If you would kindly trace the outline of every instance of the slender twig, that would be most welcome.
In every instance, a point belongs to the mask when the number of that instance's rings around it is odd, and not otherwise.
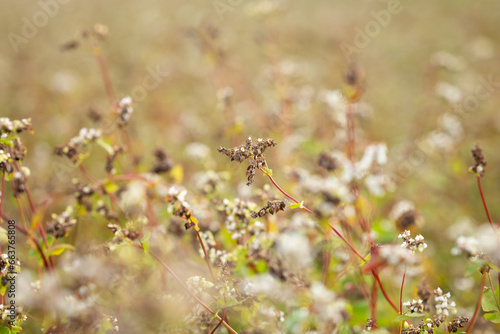
[[[493,230],[496,231],[496,229],[493,223],[487,206],[483,192],[481,182],[481,177],[479,176],[477,176],[477,181],[480,194],[482,200],[486,213],[488,220]]]
[[[41,247],[37,239],[30,234],[27,229],[25,229],[19,225],[15,224],[15,228],[23,234],[28,238],[32,240],[41,256],[45,267],[46,269],[50,270],[50,267],[48,263],[42,248]],[[0,215],[1,219],[2,219],[6,222],[7,222],[12,219],[8,218],[3,212]]]
[[[200,234],[198,230],[195,229],[195,231],[199,240],[201,246],[203,251],[206,262],[208,267],[214,284],[216,283],[216,279],[211,266],[209,257],[208,256],[207,252]]]
[[[328,224],[331,229],[350,247],[353,252],[365,262],[366,262],[366,260],[355,248],[350,242],[341,235],[335,227],[330,224]],[[296,203],[301,203],[283,190],[276,182],[271,175],[261,168],[260,170],[265,174],[268,176],[271,181],[282,194],[289,198]],[[300,207],[309,213],[314,215],[314,214],[310,209],[303,205]]]
[[[490,273],[488,271],[488,277],[491,289],[493,295],[497,306],[500,311],[500,305],[496,295],[495,296],[495,291],[492,281]]]
[[[195,231],[197,235],[203,251],[205,259],[211,275],[214,284],[218,283],[213,272],[209,257],[207,252],[200,234],[199,231],[195,229]],[[226,312],[226,308],[222,308],[223,316],[222,318],[226,320],[227,322]],[[223,293],[223,298],[225,303],[227,303],[225,290]]]
[[[378,294],[377,284],[375,280],[373,280],[372,285],[371,295],[370,302],[370,308],[372,323],[375,327],[377,323],[377,314],[376,310],[377,306],[377,300]]]
[[[260,168],[261,171],[268,176],[271,181],[281,193],[296,203],[301,203],[298,201],[293,197],[284,191],[276,182],[271,175],[264,170],[265,169]],[[313,214],[313,213],[311,210],[304,206],[301,206],[301,208],[308,212],[308,213]]]
[[[400,293],[400,315],[404,314],[403,313],[402,311],[403,307],[403,293],[405,280],[406,276],[406,273],[407,269],[405,265],[405,267],[404,274],[402,280],[401,288]]]
[[[407,272],[406,264],[405,267],[401,285],[400,296],[400,303],[399,308],[400,306],[400,315],[404,314],[403,313],[403,293],[405,280],[406,276],[406,270]],[[402,330],[402,325],[403,321],[400,321],[399,326],[399,334],[401,334]]]
[[[102,79],[104,83],[107,94],[111,104],[114,105],[116,101],[115,93],[112,86],[110,77],[108,69],[105,61],[102,55],[102,51],[97,42],[92,35],[90,39],[93,53],[98,63]]]
[[[5,172],[2,172],[2,183],[1,187],[0,202],[0,216],[3,212],[3,203],[4,199],[5,183]]]
[[[211,334],[214,334],[219,327],[221,326],[222,322],[222,317],[221,319],[217,325],[211,332]]]
[[[395,309],[397,313],[399,313],[399,309],[398,308],[395,304],[390,298],[386,292],[383,286],[379,276],[375,270],[372,270],[371,272],[377,281],[384,296],[391,306]]]
[[[481,282],[480,292],[478,298],[478,299],[474,313],[472,317],[468,328],[466,332],[466,334],[472,333],[471,332],[472,328],[477,318],[481,304],[482,298],[484,291],[486,276],[486,270],[483,270],[483,274]]]
[[[359,258],[365,262],[366,262],[366,260],[355,248],[351,243],[340,234],[336,228],[329,223],[328,222],[329,227],[346,243],[349,247]]]
[[[395,310],[399,313],[399,309],[387,294],[379,277],[375,270],[371,271],[377,281],[385,298]],[[328,223],[329,227],[344,241],[357,256],[365,262],[367,261],[356,249],[350,242],[341,235],[335,227]],[[265,171],[262,167],[260,170],[269,177],[272,182],[277,188],[281,192],[287,197],[294,201],[296,203],[300,203],[294,198],[285,192],[275,181],[270,174]],[[310,213],[313,214],[311,210],[306,207],[302,205],[301,208]]]
[[[481,178],[478,174],[477,178],[477,182],[479,191],[483,204],[490,225],[495,233],[496,233],[498,229],[500,226],[500,217],[497,223],[497,224],[496,228],[493,223],[487,206],[481,183]],[[500,272],[498,272],[497,274],[498,282],[499,287],[500,285]],[[498,237],[497,239],[497,246],[498,244]],[[498,262],[500,265],[500,260]]]
[[[211,314],[215,316],[228,330],[229,332],[234,334],[238,334],[234,329],[215,312],[194,294],[186,285],[169,266],[164,263],[158,256],[150,251],[147,253],[154,258],[163,268],[171,274],[174,278],[188,294],[192,297],[204,308]],[[144,249],[141,245],[132,244],[133,247],[144,250]]]
[[[18,196],[15,197],[17,202],[20,214],[21,220],[23,223],[24,229],[27,230],[29,230],[28,229],[24,215],[22,206],[20,200]]]
[[[83,175],[86,177],[99,188],[103,190],[105,194],[109,197],[112,203],[113,204],[117,206],[124,215],[128,215],[125,211],[121,206],[115,195],[106,191],[105,192],[104,183],[100,182],[91,176],[87,171],[83,165],[80,165],[79,168]]]

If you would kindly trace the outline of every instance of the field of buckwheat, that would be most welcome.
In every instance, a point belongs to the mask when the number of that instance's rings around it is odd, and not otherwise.
[[[491,334],[500,332],[500,154],[500,3],[496,1],[367,0],[343,1],[255,0],[157,1],[0,0],[0,318],[0,333],[82,334],[141,333],[337,334],[368,333],[420,334],[469,333]]]

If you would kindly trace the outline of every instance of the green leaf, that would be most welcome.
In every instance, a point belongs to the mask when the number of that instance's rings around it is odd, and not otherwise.
[[[263,167],[264,172],[270,176],[274,176],[273,175],[272,169],[269,168],[265,166],[266,167]]]
[[[394,322],[399,322],[404,321],[408,319],[417,318],[423,317],[425,314],[414,312],[416,313],[409,313],[401,315],[397,317],[392,321]]]
[[[300,208],[304,208],[304,201],[301,201],[301,203],[293,203],[289,205],[289,208],[292,209]]]
[[[119,188],[119,186],[115,183],[111,182],[107,182],[104,184],[104,188],[106,192],[106,193],[111,194],[116,192]]]
[[[224,302],[224,299],[222,299],[218,300],[218,303],[221,304],[220,308],[229,308],[241,304],[241,302],[236,299],[235,298],[230,296],[226,296]]]
[[[12,328],[11,332],[14,333],[18,332],[22,332],[22,327],[18,326],[12,326]]]
[[[0,293],[1,295],[5,295],[6,291],[8,287],[9,283],[5,284],[7,285],[0,285]]]
[[[494,292],[489,288],[485,288],[481,303],[482,303],[482,308],[484,312],[496,312],[500,311],[496,302]],[[497,289],[497,295],[498,293],[498,287]]]
[[[2,326],[0,328],[0,334],[8,334],[12,333],[10,329],[8,328],[10,327]]]
[[[46,257],[52,256],[56,256],[62,254],[65,250],[69,249],[70,250],[75,250],[75,248],[73,245],[69,244],[59,244],[50,248],[45,252]]]
[[[485,260],[476,260],[478,261],[473,262],[467,266],[465,273],[466,276],[471,276],[479,272],[480,272],[481,268],[489,263]]]
[[[149,241],[148,241],[150,237],[150,232],[149,232],[140,240],[143,247],[145,253],[148,254],[149,250]]]
[[[8,146],[12,147],[13,145],[12,141],[18,136],[12,136],[14,137],[0,138],[0,144],[4,146]]]
[[[7,230],[2,227],[0,227],[0,242],[1,244],[5,244],[8,243]]]
[[[113,155],[114,153],[114,151],[111,145],[109,144],[101,138],[100,138],[96,140],[96,143],[100,146],[107,151],[108,154]]]
[[[494,313],[486,313],[484,316],[485,319],[494,323],[500,323],[500,312],[496,312]]]

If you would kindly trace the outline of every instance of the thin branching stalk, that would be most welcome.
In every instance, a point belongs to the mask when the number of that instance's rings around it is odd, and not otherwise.
[[[488,271],[488,277],[492,293],[494,297],[495,301],[496,304],[499,310],[500,310],[500,305],[496,295],[495,295],[494,291],[495,291],[492,281],[490,273]]]
[[[103,81],[105,86],[106,92],[110,101],[111,105],[113,105],[116,103],[116,99],[114,91],[112,85],[107,65],[102,55],[102,51],[97,42],[94,36],[90,35],[90,39],[93,53],[98,63],[101,75]]]
[[[390,298],[386,292],[384,287],[378,275],[375,270],[371,271],[377,281],[379,285],[384,296],[391,306],[399,313],[399,309],[395,304]],[[328,223],[329,227],[346,243],[357,256],[365,262],[366,260],[356,249],[350,242],[341,235],[335,227]],[[272,176],[263,169],[260,169],[263,173],[267,175],[272,182],[277,188],[281,192],[287,197],[294,201],[296,203],[300,203],[294,198],[285,192],[275,181]],[[310,213],[313,214],[311,210],[306,207],[302,205],[301,208]]]
[[[399,304],[400,310],[399,312],[401,316],[403,313],[403,293],[406,274],[407,269],[405,265],[405,267],[401,285],[400,296],[400,306]],[[403,324],[402,320],[399,324],[399,334],[401,334],[402,330],[402,322]]]
[[[91,176],[83,166],[84,165],[80,165],[79,167],[82,174],[86,177],[99,188],[105,190],[104,187],[104,183],[100,182]],[[104,191],[106,195],[110,198],[112,205],[116,205],[124,215],[128,215],[127,214],[124,209],[123,209],[119,203],[119,202],[114,194]]]
[[[377,304],[378,290],[376,280],[373,280],[372,285],[370,300],[370,310],[371,314],[372,324],[376,326],[377,322],[377,314],[376,310],[377,308]]]
[[[200,234],[198,230],[195,229],[198,238],[203,251],[206,262],[208,267],[214,284],[216,284],[217,281],[212,268],[209,257],[207,252]],[[222,308],[223,313],[223,317],[221,317],[227,321],[226,312],[226,308]],[[224,302],[227,302],[226,298],[226,294],[224,290],[223,296]]]
[[[379,276],[375,270],[372,270],[371,272],[377,281],[384,296],[391,306],[395,309],[397,313],[399,313],[399,309],[398,308],[395,304],[390,298],[386,292],[381,281]]]
[[[478,315],[481,304],[482,298],[484,291],[486,276],[487,272],[484,269],[483,272],[478,299],[475,310],[470,322],[468,329],[467,328],[466,334],[472,333],[471,332],[471,331],[476,320]]]
[[[25,229],[19,225],[15,224],[15,228],[23,234],[28,238],[32,240],[36,247],[43,261],[44,265],[46,269],[50,270],[50,267],[44,253],[42,248],[39,243],[37,239],[30,234],[27,229]],[[5,222],[7,222],[12,219],[10,219],[2,212],[0,216]]]
[[[169,272],[185,291],[189,294],[204,308],[211,314],[217,318],[226,328],[230,333],[234,334],[238,334],[229,324],[208,306],[195,295],[177,275],[171,268],[167,265],[155,254],[148,250],[148,254],[154,258],[165,270]],[[143,246],[132,244],[133,247],[144,250]]]
[[[479,192],[482,200],[487,217],[490,224],[493,230],[494,230],[495,232],[498,227],[495,227],[493,223],[487,206],[483,192],[481,182],[481,177],[479,176],[477,176],[477,180]]]
[[[497,226],[494,225],[489,212],[485,198],[482,188],[481,181],[481,176],[477,175],[477,182],[479,191],[482,201],[490,225],[495,233],[496,233],[498,229],[500,226],[500,217],[497,223]],[[498,272],[497,274],[498,282],[499,287],[500,285],[500,272]],[[498,236],[497,238],[497,247],[498,245]],[[500,259],[498,262],[499,266],[500,264]]]

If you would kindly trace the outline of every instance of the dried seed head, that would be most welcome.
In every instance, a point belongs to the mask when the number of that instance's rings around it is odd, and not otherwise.
[[[230,148],[225,148],[220,146],[216,149],[221,153],[229,157],[233,161],[237,161],[241,163],[243,161],[249,159],[249,165],[246,172],[247,180],[248,180],[247,185],[250,185],[252,183],[257,170],[264,167],[266,164],[264,153],[267,148],[270,147],[276,146],[274,139],[269,139],[265,140],[259,139],[254,145],[252,138],[248,137],[245,144],[237,147]]]
[[[163,173],[168,172],[172,169],[173,165],[172,161],[164,150],[160,148],[159,148],[154,151],[154,155],[156,159],[156,161],[152,169],[152,173],[159,174]]]
[[[484,168],[487,164],[481,148],[477,143],[476,146],[471,150],[473,158],[475,162],[474,166],[470,167],[469,169],[473,172],[480,177],[483,177],[485,172]]]
[[[345,83],[351,86],[360,86],[364,84],[364,80],[365,74],[364,68],[356,62],[351,62],[348,68],[344,74],[344,79]]]
[[[337,159],[330,154],[326,152],[323,152],[319,155],[318,160],[318,164],[319,166],[324,168],[328,171],[332,171],[336,170],[338,166],[338,162]]]

